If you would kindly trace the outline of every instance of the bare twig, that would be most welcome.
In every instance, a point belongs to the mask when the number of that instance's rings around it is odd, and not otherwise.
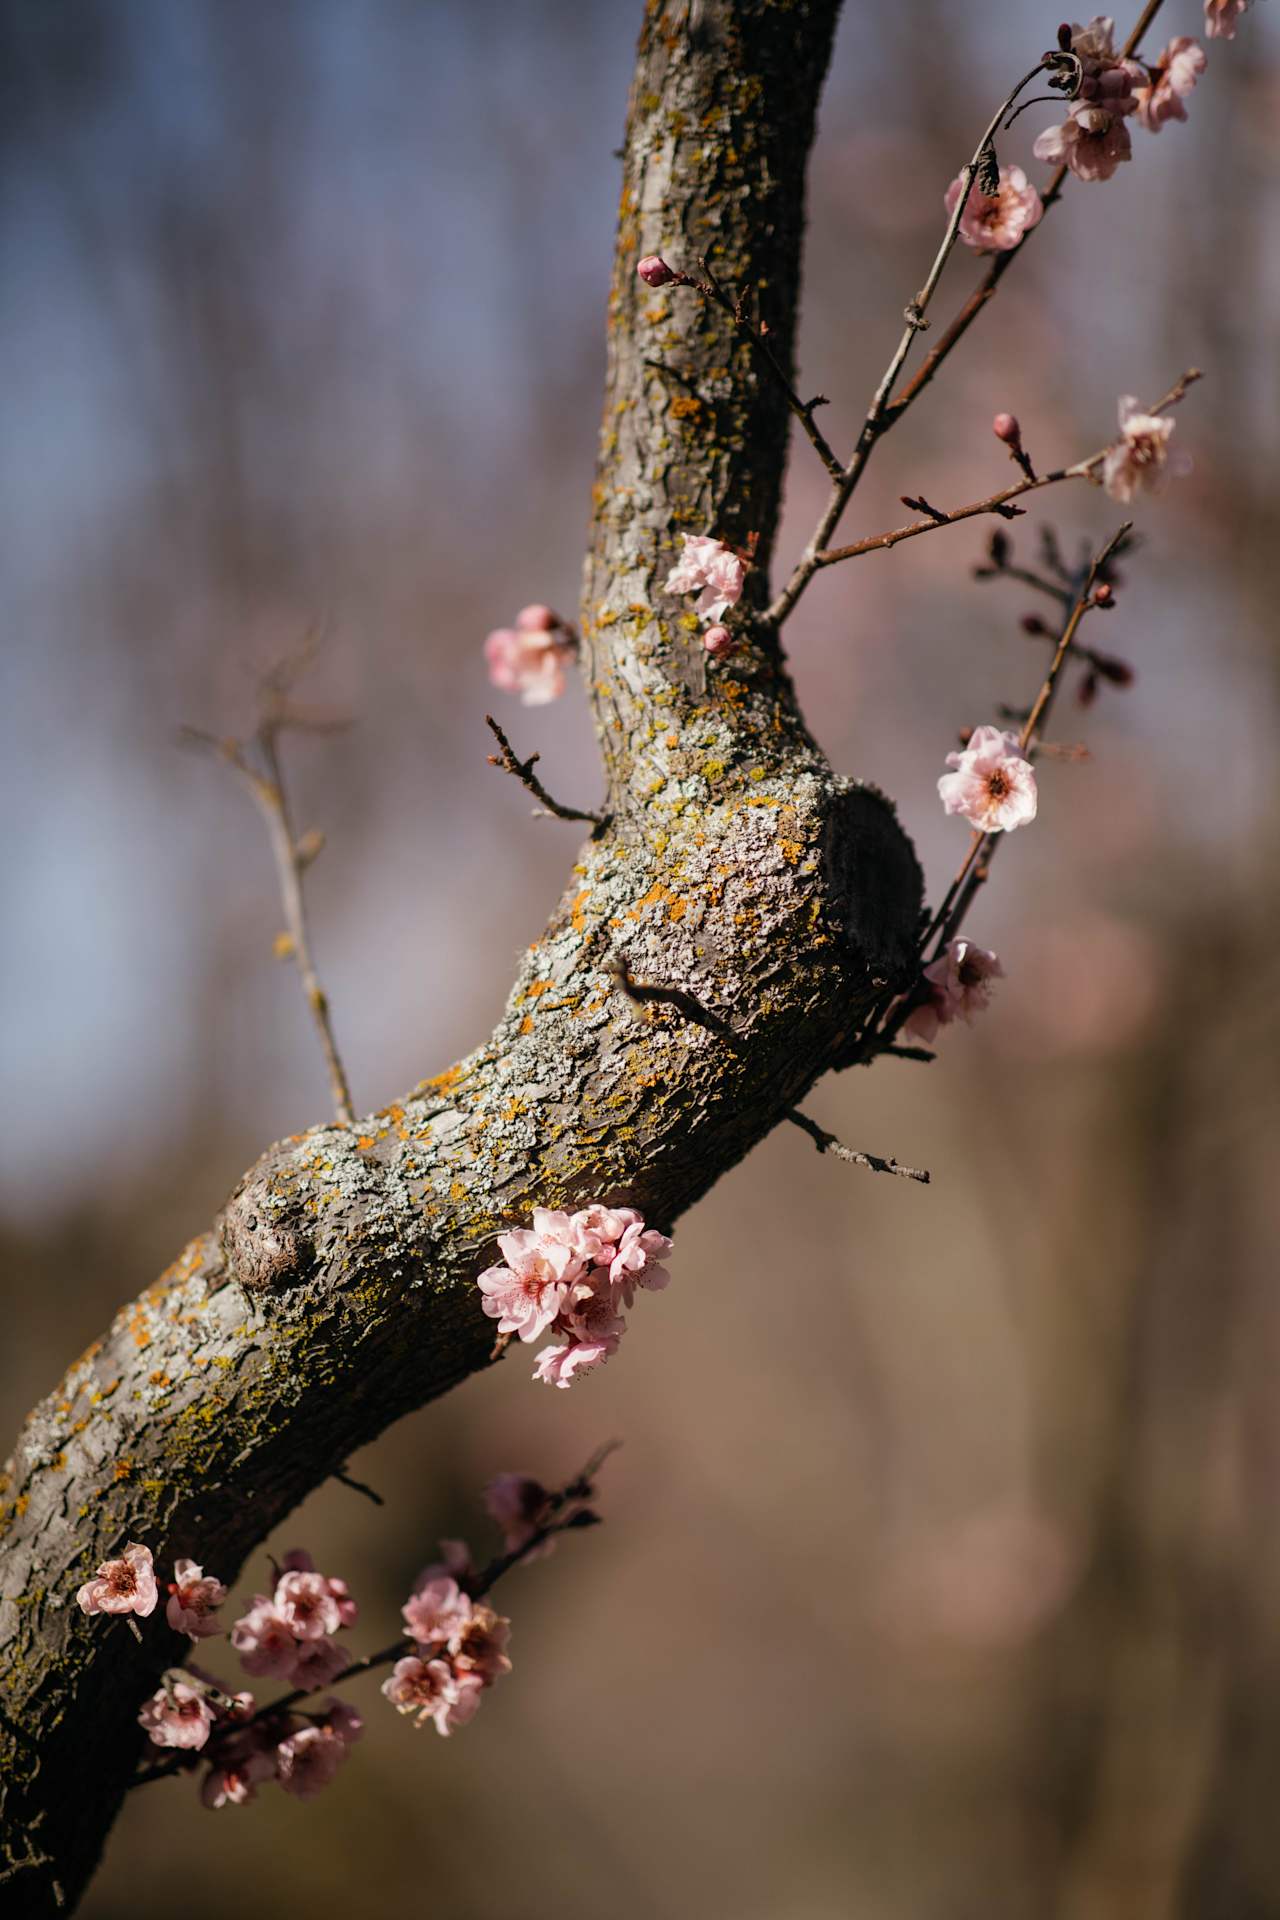
[[[816,423],[814,415],[817,408],[828,403],[824,395],[818,394],[808,401],[801,399],[774,352],[767,325],[764,321],[753,322],[748,316],[746,292],[734,300],[721,284],[705,256],[699,259],[706,280],[701,280],[681,270],[668,267],[670,278],[665,284],[689,287],[726,312],[736,332],[750,344],[779,388],[830,476],[838,480],[843,470],[840,461]],[[663,363],[649,362],[664,371],[668,371]]]
[[[327,730],[335,723],[288,715],[283,703],[284,684],[268,682],[271,704],[250,744],[232,738],[220,739],[193,727],[182,728],[183,739],[215,752],[244,783],[263,816],[277,870],[285,916],[290,954],[297,968],[324,1054],[336,1113],[342,1124],[353,1125],[355,1116],[346,1075],[337,1047],[327,998],[312,959],[302,877],[317,848],[309,835],[299,842],[293,833],[278,752],[279,734],[286,729]],[[255,748],[260,765],[254,766],[250,748]]]
[[[378,1507],[385,1505],[385,1498],[369,1485],[351,1475],[344,1469],[335,1469],[333,1477],[342,1484],[364,1496]]]
[[[610,816],[565,806],[555,801],[532,770],[541,757],[536,751],[523,761],[518,758],[505,732],[492,716],[486,714],[485,719],[500,748],[500,754],[488,756],[489,764],[499,767],[519,780],[540,803],[542,811],[562,820],[592,823],[598,835],[608,824]]]
[[[814,555],[815,565],[820,568],[873,551],[889,549],[906,540],[985,514],[1009,515],[1009,503],[1025,495],[1066,480],[1092,478],[1114,443],[1110,443],[1086,458],[1044,474],[1026,478],[977,502],[944,512],[932,507],[926,500],[903,497],[903,503],[924,512],[927,517],[902,528],[876,535],[840,548],[823,550]],[[1157,414],[1181,401],[1191,385],[1203,377],[1200,368],[1190,368],[1147,410]],[[1027,582],[1062,599],[1060,590],[1033,575],[1023,575]]]
[[[899,1176],[924,1184],[930,1184],[931,1176],[928,1170],[908,1167],[891,1158],[887,1158],[852,1149],[842,1144],[837,1137],[821,1127],[807,1115],[796,1109],[788,1109],[785,1117],[811,1137],[820,1155],[830,1152],[835,1158],[878,1172]]]

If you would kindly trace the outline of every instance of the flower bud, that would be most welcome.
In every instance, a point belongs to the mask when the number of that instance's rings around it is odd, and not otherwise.
[[[1019,422],[1011,413],[1001,412],[993,418],[992,429],[997,438],[1013,449],[1017,449],[1021,444],[1021,431]]]
[[[1073,35],[1071,24],[1065,22],[1059,25],[1057,36],[1058,46],[1061,51],[1067,52],[1071,51]]]
[[[733,651],[735,646],[734,637],[728,628],[718,623],[707,628],[703,637],[703,644],[706,651],[713,658],[725,657]]]
[[[1021,618],[1021,626],[1023,631],[1030,636],[1051,638],[1055,637],[1052,630],[1038,614],[1027,614]]]
[[[677,276],[659,254],[651,254],[639,259],[636,270],[638,275],[648,286],[656,288],[672,283]]]
[[[558,616],[546,605],[535,603],[521,609],[517,615],[515,623],[517,629],[522,632],[551,632],[562,624]]]
[[[1096,588],[1093,598],[1096,607],[1109,607],[1113,602],[1113,590],[1111,586],[1104,582]]]

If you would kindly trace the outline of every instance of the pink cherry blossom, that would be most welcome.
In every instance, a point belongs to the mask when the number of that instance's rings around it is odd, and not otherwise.
[[[514,627],[492,631],[484,644],[491,683],[506,691],[519,693],[523,704],[530,706],[545,704],[563,694],[565,684],[564,669],[574,658],[575,645],[568,627],[548,608],[538,603],[520,610]]]
[[[1131,138],[1123,120],[1101,107],[1086,106],[1072,112],[1064,122],[1041,133],[1034,142],[1033,151],[1037,157],[1055,164],[1064,164],[1082,181],[1099,181],[1111,178],[1120,164],[1131,160]]]
[[[1035,819],[1037,808],[1036,780],[1032,766],[1023,756],[1017,735],[986,724],[975,729],[965,749],[947,755],[947,766],[954,770],[938,779],[938,791],[947,814],[959,814],[981,833],[1011,831]]]
[[[1119,415],[1122,437],[1107,453],[1102,469],[1103,484],[1111,497],[1123,503],[1129,502],[1140,488],[1154,492],[1159,491],[1168,475],[1185,473],[1191,464],[1186,453],[1171,453],[1168,443],[1176,424],[1173,416],[1157,416],[1143,412],[1135,396],[1122,396],[1119,402]]]
[[[328,1727],[305,1726],[279,1743],[276,1749],[276,1770],[280,1784],[285,1791],[303,1799],[313,1798],[330,1784],[347,1756],[347,1743]]]
[[[1003,977],[1003,967],[995,954],[960,937],[951,941],[939,958],[923,970],[923,979],[929,984],[929,998],[913,1010],[905,1023],[908,1030],[927,1044],[933,1043],[939,1028],[959,1019],[969,1022],[975,1012],[986,1008],[990,998],[990,981]]]
[[[207,1808],[218,1809],[225,1805],[243,1805],[255,1798],[257,1785],[276,1776],[276,1754],[274,1741],[259,1728],[249,1728],[220,1742],[217,1758],[202,1782],[200,1792],[201,1801]]]
[[[291,1571],[283,1574],[277,1584],[273,1602],[276,1612],[286,1623],[295,1637],[301,1640],[319,1638],[337,1631],[342,1623],[337,1601],[331,1593],[327,1579],[318,1572]]]
[[[272,1676],[284,1679],[291,1678],[297,1655],[298,1643],[290,1624],[276,1609],[268,1596],[256,1595],[248,1612],[233,1624],[229,1637],[247,1673],[259,1677]]]
[[[1169,119],[1187,120],[1184,102],[1207,65],[1207,57],[1197,42],[1188,36],[1177,36],[1165,47],[1154,70],[1155,79],[1137,89],[1137,114],[1140,122],[1149,132],[1158,133]]]
[[[172,1629],[198,1639],[220,1634],[223,1628],[211,1617],[226,1598],[227,1588],[215,1578],[204,1576],[201,1567],[188,1558],[175,1561],[175,1580],[169,1584],[169,1598],[166,1605],[166,1621]]]
[[[684,549],[680,560],[671,570],[665,583],[665,591],[672,593],[698,593],[695,611],[716,623],[739,600],[745,579],[745,567],[740,558],[725,544],[710,536],[683,535]]]
[[[147,1731],[152,1742],[161,1747],[200,1749],[206,1744],[215,1715],[203,1693],[181,1681],[174,1681],[167,1689],[161,1688],[145,1704],[138,1715],[138,1721]]]
[[[331,1685],[348,1665],[348,1655],[333,1641],[325,1636],[301,1641],[295,1644],[293,1664],[289,1676],[291,1685],[312,1691]]]
[[[714,658],[725,658],[734,651],[736,645],[733,633],[724,625],[717,623],[708,627],[703,634],[703,645],[706,652]]]
[[[476,1602],[467,1621],[457,1629],[449,1644],[455,1673],[459,1677],[473,1673],[486,1686],[492,1685],[498,1677],[511,1671],[512,1663],[505,1650],[510,1638],[511,1623],[485,1604]]]
[[[482,1497],[487,1511],[503,1533],[505,1552],[516,1552],[531,1539],[549,1512],[549,1494],[540,1482],[528,1475],[509,1472],[499,1474],[487,1483]]]
[[[150,1616],[157,1604],[158,1592],[152,1555],[147,1547],[134,1543],[128,1543],[121,1557],[101,1564],[95,1577],[80,1587],[76,1595],[79,1606],[86,1615],[102,1612],[110,1614],[132,1613],[142,1617]]]
[[[658,1263],[671,1254],[673,1242],[656,1231],[645,1228],[640,1220],[626,1228],[609,1268],[609,1276],[620,1300],[628,1309],[633,1305],[635,1287],[656,1291],[664,1289],[669,1282],[669,1273]]]
[[[339,1628],[349,1628],[355,1624],[359,1615],[358,1605],[351,1596],[347,1583],[343,1579],[331,1576],[323,1576],[329,1595],[337,1607]],[[280,1573],[304,1573],[313,1574],[317,1571],[313,1557],[306,1549],[291,1549],[283,1555],[280,1564]]]
[[[1219,37],[1231,40],[1235,37],[1236,25],[1251,4],[1251,0],[1204,0],[1205,26],[1209,37]]]
[[[401,1609],[408,1635],[423,1648],[444,1647],[466,1624],[472,1613],[472,1601],[459,1588],[454,1578],[435,1578],[419,1584]]]
[[[414,1715],[419,1728],[431,1719],[441,1735],[446,1736],[472,1718],[480,1704],[484,1689],[483,1681],[475,1674],[456,1675],[447,1661],[436,1659],[426,1661],[410,1656],[398,1662],[381,1690],[400,1713]]]
[[[499,1236],[498,1244],[507,1264],[489,1268],[478,1277],[485,1313],[498,1320],[500,1333],[517,1333],[523,1341],[533,1341],[551,1324],[583,1268],[583,1258],[560,1234],[535,1229],[519,1229]]]
[[[328,1702],[325,1723],[326,1727],[346,1745],[352,1745],[362,1737],[365,1723],[360,1713],[347,1702],[331,1697]]]
[[[609,1329],[593,1333],[576,1334],[565,1343],[547,1347],[537,1356],[533,1377],[541,1382],[566,1390],[578,1372],[584,1372],[602,1363],[616,1353],[626,1324],[618,1317],[608,1312]]]
[[[981,192],[975,180],[972,184],[958,230],[961,239],[979,254],[1007,251],[1018,245],[1024,234],[1037,224],[1043,213],[1041,197],[1019,166],[1000,167],[997,192],[989,197]],[[948,214],[953,212],[962,190],[962,174],[952,182],[946,193],[945,202]]]
[[[637,262],[636,273],[649,287],[656,288],[672,283],[676,276],[672,270],[660,255],[652,254],[643,257]]]
[[[438,1542],[440,1560],[425,1567],[416,1578],[414,1592],[420,1591],[430,1581],[446,1578],[450,1578],[464,1587],[476,1577],[477,1570],[470,1548],[464,1541],[445,1538]]]

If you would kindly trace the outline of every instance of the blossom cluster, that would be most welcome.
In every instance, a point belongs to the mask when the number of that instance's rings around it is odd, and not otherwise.
[[[685,534],[681,560],[669,571],[664,591],[680,594],[697,593],[694,610],[710,622],[703,635],[703,647],[713,657],[721,657],[733,650],[734,641],[729,629],[723,625],[724,615],[739,601],[745,580],[746,567],[742,558],[724,543],[711,536]]]
[[[295,1549],[284,1556],[272,1596],[256,1594],[248,1611],[232,1625],[229,1638],[246,1672],[255,1677],[273,1677],[309,1691],[329,1685],[348,1664],[348,1657],[331,1636],[355,1624],[359,1610],[344,1581],[318,1573],[309,1553]]]
[[[547,605],[536,603],[520,609],[513,627],[495,630],[488,635],[484,648],[491,682],[504,691],[518,693],[524,706],[544,705],[561,695],[565,687],[565,667],[573,660],[578,645],[573,628]]]
[[[485,1313],[498,1322],[498,1332],[531,1343],[548,1331],[563,1337],[538,1355],[533,1377],[560,1388],[567,1388],[576,1374],[604,1362],[616,1352],[626,1325],[623,1310],[632,1307],[636,1289],[661,1290],[670,1278],[660,1262],[672,1251],[669,1238],[647,1227],[635,1209],[594,1205],[573,1214],[536,1208],[530,1226],[498,1236],[504,1264],[491,1266],[478,1277]]]
[[[1113,18],[1096,15],[1088,25],[1062,29],[1063,50],[1074,54],[1081,70],[1078,91],[1063,122],[1043,132],[1033,144],[1037,158],[1068,167],[1082,181],[1106,180],[1133,155],[1127,122],[1132,118],[1148,132],[1158,133],[1169,120],[1187,118],[1185,102],[1206,66],[1205,52],[1191,36],[1177,36],[1166,46],[1154,64],[1148,65],[1115,50]],[[1206,28],[1211,36],[1231,37],[1246,0],[1206,1]]]
[[[475,1573],[463,1542],[441,1542],[443,1560],[423,1570],[401,1612],[414,1651],[399,1660],[380,1691],[401,1714],[412,1716],[418,1728],[431,1721],[443,1737],[469,1721],[478,1710],[484,1691],[512,1668],[506,1652],[511,1622],[466,1591],[465,1581]]]

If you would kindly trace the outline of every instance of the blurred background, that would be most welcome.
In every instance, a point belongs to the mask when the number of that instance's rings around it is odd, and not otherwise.
[[[604,1473],[606,1526],[509,1580],[516,1670],[457,1739],[415,1733],[364,1683],[367,1738],[319,1808],[267,1790],[251,1808],[207,1814],[183,1781],[134,1796],[83,1911],[94,1920],[258,1914],[924,1920],[1280,1915],[1280,1293],[1277,637],[1279,18],[1262,4],[1211,55],[1190,107],[1107,185],[1075,184],[940,382],[873,463],[847,537],[900,523],[902,492],[956,504],[1013,478],[988,423],[1011,408],[1040,464],[1081,457],[1111,437],[1118,393],[1153,399],[1190,363],[1207,371],[1177,418],[1195,472],[1137,515],[1144,539],[1100,642],[1133,662],[1138,684],[1059,718],[1093,758],[1045,764],[1040,822],[1006,848],[969,932],[1000,952],[1009,975],[981,1023],[948,1031],[934,1067],[885,1062],[820,1089],[811,1110],[850,1142],[931,1167],[928,1190],[822,1162],[794,1129],[774,1136],[679,1227],[671,1290],[643,1303],[620,1361],[568,1396],[544,1392],[509,1364],[403,1423],[351,1464],[388,1502],[326,1487],[271,1545],[305,1544],[362,1599],[361,1645],[381,1644],[439,1532],[489,1546],[476,1496],[499,1468],[561,1479],[604,1437],[626,1440]],[[293,972],[271,958],[280,910],[259,820],[223,769],[176,746],[178,725],[249,731],[260,673],[318,626],[314,697],[353,727],[286,746],[298,821],[329,837],[310,882],[317,948],[359,1109],[380,1105],[480,1040],[567,873],[576,837],[488,767],[482,637],[530,599],[575,611],[603,372],[602,322],[637,0],[4,0],[0,7],[0,526],[6,804],[1,1248],[11,1315],[0,1363],[5,1428],[210,1216],[263,1145],[327,1112],[325,1074]],[[848,446],[941,230],[942,195],[995,101],[1053,38],[1058,16],[1016,0],[847,9],[820,121],[801,335],[802,385],[831,395],[826,431]],[[970,575],[987,531],[970,525],[822,576],[788,633],[803,704],[833,761],[894,795],[938,894],[967,843],[933,789],[956,730],[1032,693],[1045,650],[1018,630],[1035,597]],[[591,805],[599,788],[587,711],[577,686],[552,710],[496,709],[560,797]],[[1023,560],[1050,512],[1070,547],[1115,526],[1115,506],[1081,486],[1012,529]],[[780,552],[806,537],[825,482],[800,448]],[[1147,51],[1201,25],[1196,0],[1169,0]],[[1029,159],[1049,105],[1020,119],[1001,156]],[[944,319],[981,269],[956,259],[937,309]]]

